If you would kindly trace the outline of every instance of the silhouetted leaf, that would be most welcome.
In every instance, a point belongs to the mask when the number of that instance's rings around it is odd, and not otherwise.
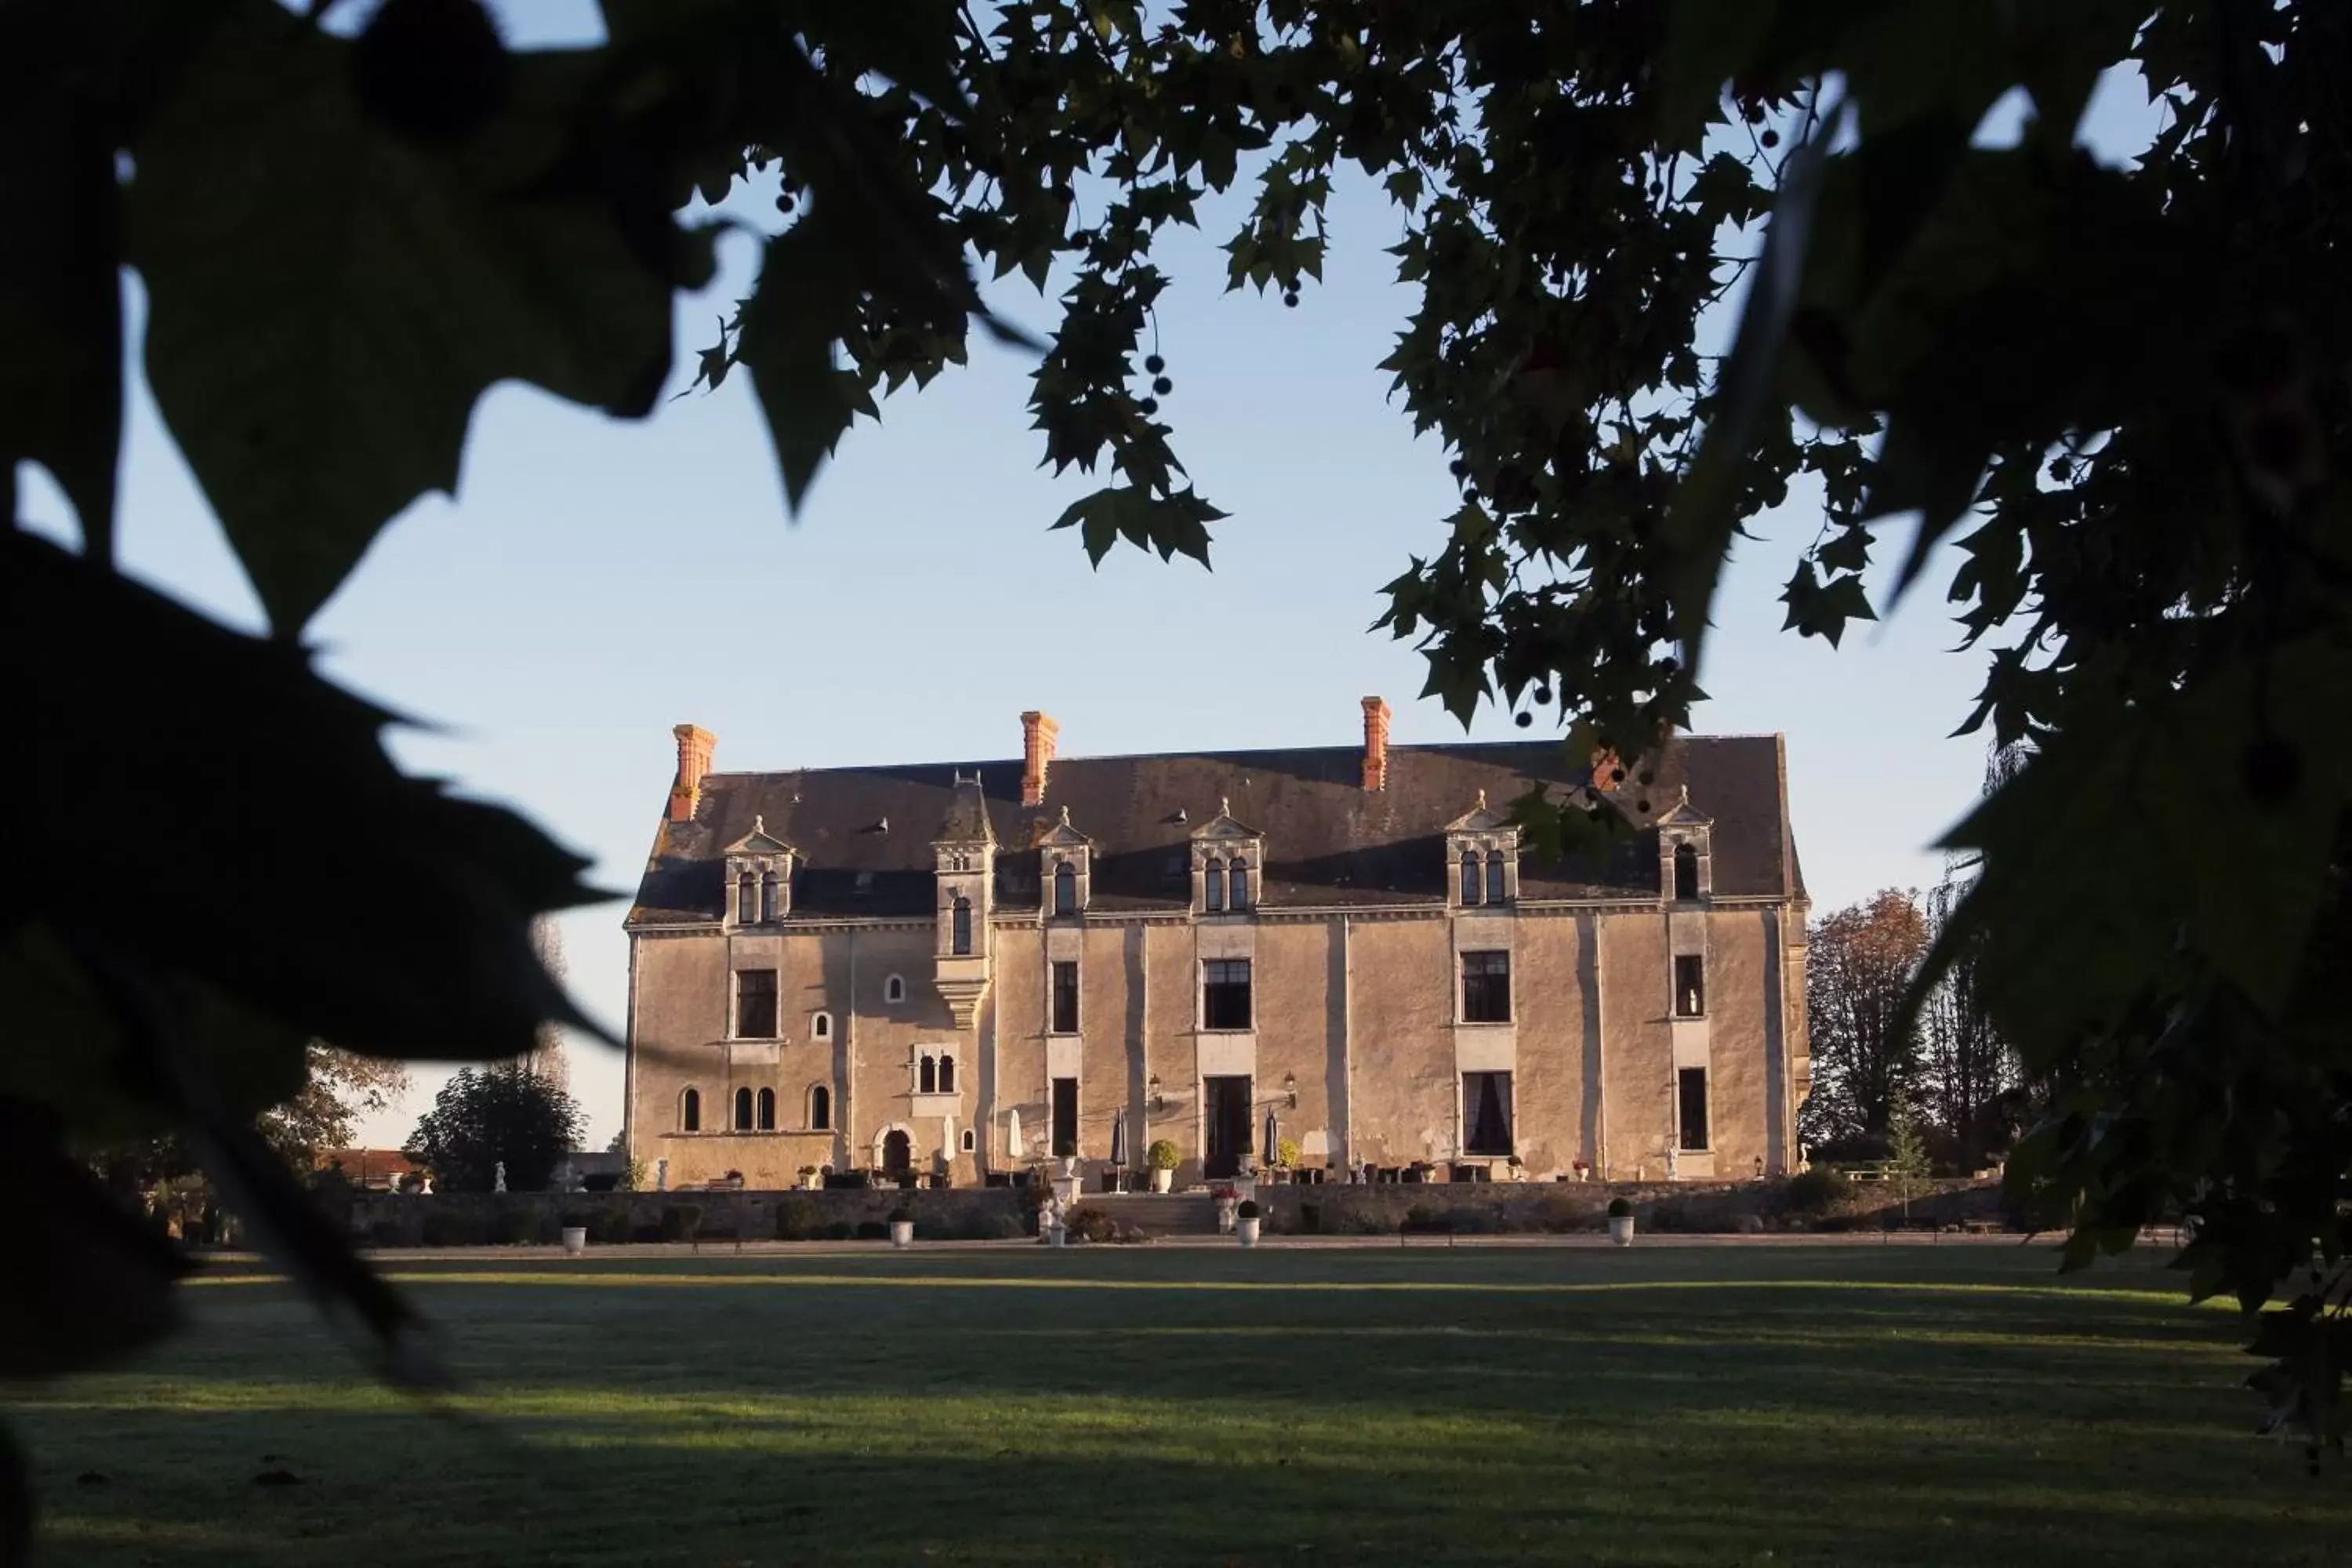
[[[383,524],[425,491],[455,489],[467,423],[478,397],[495,383],[516,378],[624,417],[646,413],[670,367],[669,283],[636,259],[610,205],[593,196],[520,195],[562,152],[568,116],[596,79],[593,55],[541,53],[516,57],[512,105],[475,143],[438,152],[387,132],[363,112],[352,89],[348,46],[266,0],[226,0],[224,20],[134,146],[139,171],[127,196],[127,247],[151,294],[145,365],[160,407],[278,630],[291,634],[331,595]]]
[[[1158,552],[1164,561],[1181,553],[1208,565],[1211,537],[1204,524],[1227,516],[1189,489],[1158,495],[1129,485],[1103,488],[1071,504],[1050,527],[1055,530],[1076,527],[1091,561],[1097,565],[1119,539]]]

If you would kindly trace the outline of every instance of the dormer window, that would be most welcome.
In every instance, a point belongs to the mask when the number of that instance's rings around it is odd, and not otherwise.
[[[1448,851],[1459,872],[1454,888],[1456,907],[1505,906],[1516,899],[1518,842],[1517,830],[1506,814],[1491,808],[1482,789],[1471,812],[1447,826]]]
[[[1222,802],[1218,816],[1193,832],[1191,859],[1196,891],[1196,910],[1204,914],[1248,911],[1256,906],[1254,873],[1263,865],[1263,839],[1258,831],[1232,818],[1227,803]]]
[[[1678,903],[1703,902],[1711,896],[1711,819],[1692,804],[1687,784],[1682,785],[1676,803],[1656,819],[1661,860],[1659,870],[1662,893]]]
[[[1089,879],[1093,842],[1073,826],[1066,806],[1057,821],[1036,835],[1034,841],[1040,856],[1040,872],[1049,890],[1042,909],[1048,918],[1076,918],[1083,914],[1089,902]]]
[[[792,846],[765,828],[763,817],[755,817],[752,831],[726,849],[726,876],[734,891],[731,923],[739,927],[778,922],[789,913],[792,875],[797,852]]]

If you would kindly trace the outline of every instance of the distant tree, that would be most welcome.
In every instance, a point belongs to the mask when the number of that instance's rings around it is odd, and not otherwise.
[[[1981,984],[1979,954],[1987,938],[1981,931],[1962,934],[1951,946],[1949,960],[1927,994],[1920,1011],[1920,1086],[1928,1113],[1951,1142],[1956,1161],[1972,1170],[1990,1151],[2007,1148],[2027,1114],[2033,1097],[2022,1079],[2014,1047],[2000,1028]],[[1932,939],[1938,940],[1950,929],[1973,882],[1974,857],[1948,861],[1943,878],[1927,898],[1926,915]],[[2021,768],[2027,750],[2014,746],[1994,749],[1987,765],[1983,793],[1989,798]]]
[[[1813,1066],[1813,1088],[1802,1115],[1806,1140],[1814,1149],[1885,1137],[1895,1091],[1912,1081],[1919,1068],[1916,1033],[1900,1026],[1903,1000],[1929,941],[1929,927],[1914,894],[1892,889],[1815,921],[1811,931],[1806,991]]]
[[[355,1055],[313,1040],[306,1052],[307,1071],[303,1083],[292,1097],[261,1114],[258,1129],[272,1147],[298,1170],[310,1168],[323,1152],[352,1145],[360,1118],[387,1110],[410,1086],[410,1078],[399,1061]]]
[[[1887,1122],[1887,1163],[1889,1181],[1894,1186],[1907,1219],[1910,1203],[1933,1171],[1919,1116],[1907,1086],[1898,1081],[1890,1091]]]
[[[443,1190],[454,1192],[491,1191],[497,1164],[503,1161],[509,1188],[539,1191],[546,1186],[558,1162],[577,1145],[584,1120],[569,1092],[516,1062],[478,1068],[462,1068],[441,1090],[404,1148],[410,1159],[431,1172]]]

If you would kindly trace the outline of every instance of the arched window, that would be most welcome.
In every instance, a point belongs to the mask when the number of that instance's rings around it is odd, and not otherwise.
[[[757,1129],[763,1131],[773,1131],[776,1128],[776,1099],[774,1090],[770,1088],[762,1088],[757,1093]]]
[[[823,1040],[830,1038],[832,1034],[832,1021],[829,1013],[820,1012],[814,1015],[812,1022],[812,1038]]]
[[[680,1130],[686,1132],[695,1132],[700,1131],[700,1098],[698,1089],[688,1088],[682,1093],[680,1107]]]
[[[738,877],[738,923],[747,924],[755,923],[757,916],[756,891],[755,879],[751,871],[746,870]]]
[[[1507,901],[1507,872],[1505,857],[1498,853],[1486,856],[1486,901],[1490,904],[1499,904]]]
[[[943,1094],[955,1093],[955,1063],[952,1055],[943,1054],[939,1059],[938,1079],[938,1091]]]
[[[733,1128],[737,1131],[751,1131],[753,1124],[753,1100],[751,1090],[748,1088],[739,1088],[735,1092],[733,1102]]]
[[[1474,851],[1465,850],[1461,858],[1460,900],[1465,906],[1480,902],[1481,885],[1479,858]]]
[[[1210,912],[1221,912],[1225,907],[1225,879],[1223,863],[1213,859],[1207,863],[1204,872],[1204,910]]]
[[[831,1127],[830,1113],[831,1094],[828,1086],[818,1084],[810,1086],[807,1097],[807,1121],[811,1131],[829,1131]]]
[[[776,871],[771,870],[762,874],[761,889],[761,911],[760,918],[762,922],[772,922],[779,918],[780,879]]]
[[[970,955],[972,951],[972,921],[971,902],[968,898],[959,896],[955,900],[952,912],[951,952],[957,956]]]
[[[1674,897],[1680,901],[1692,901],[1699,898],[1698,858],[1696,847],[1687,841],[1676,845],[1673,858],[1674,878]]]
[[[890,1003],[903,1002],[905,998],[905,984],[903,978],[896,973],[887,977],[885,984],[885,1001]]]
[[[1251,908],[1251,891],[1248,868],[1243,860],[1237,858],[1229,862],[1230,904],[1234,910],[1244,910]]]
[[[935,1058],[928,1054],[920,1057],[919,1065],[918,1092],[929,1094],[938,1092],[937,1073],[937,1064]]]
[[[976,1131],[967,1127],[961,1131],[961,1149],[962,1152],[969,1153],[976,1152],[977,1149]]]
[[[1058,915],[1069,915],[1077,912],[1076,874],[1074,867],[1065,859],[1057,864],[1054,877],[1054,912]]]

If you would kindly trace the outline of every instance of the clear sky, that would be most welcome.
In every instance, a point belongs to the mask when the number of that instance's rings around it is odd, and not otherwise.
[[[883,424],[855,428],[796,521],[788,520],[762,424],[741,377],[625,425],[510,385],[478,407],[457,498],[426,498],[393,524],[311,628],[328,674],[437,729],[393,736],[402,763],[518,808],[595,863],[594,879],[625,896],[645,864],[675,764],[670,726],[689,720],[716,732],[720,770],[1018,757],[1022,710],[1055,714],[1064,754],[1360,742],[1360,696],[1386,695],[1400,745],[1465,738],[1435,701],[1415,701],[1425,670],[1411,647],[1370,633],[1383,584],[1436,544],[1454,497],[1444,451],[1388,402],[1381,360],[1413,297],[1391,280],[1395,214],[1361,182],[1337,193],[1328,278],[1288,310],[1276,298],[1223,294],[1223,229],[1181,236],[1162,258],[1174,280],[1159,310],[1177,449],[1204,494],[1233,515],[1214,528],[1213,573],[1122,548],[1092,571],[1075,535],[1045,525],[1097,480],[1040,471],[1022,356],[974,338],[972,367],[885,404]],[[1981,681],[1931,584],[1884,625],[1855,624],[1842,652],[1780,631],[1780,586],[1819,518],[1801,498],[1753,523],[1722,584],[1696,727],[1704,732],[1786,732],[1795,830],[1817,912],[1939,875],[1933,842],[1975,796],[1984,763],[1980,738],[1948,739]],[[121,552],[131,572],[235,625],[258,629],[258,605],[135,377],[122,499]],[[621,1033],[627,985],[620,899],[562,919],[570,982],[587,1011]],[[751,274],[752,245],[728,239],[714,289],[681,305],[678,387]],[[598,1149],[620,1126],[620,1053],[574,1041],[572,1074]],[[588,0],[513,0],[500,8],[518,46],[594,37]],[[2136,79],[2110,82],[2093,105],[2088,138],[2110,153],[2144,144],[2151,115]],[[423,1068],[406,1104],[365,1127],[371,1143],[397,1146],[445,1074]],[[64,503],[28,473],[26,510],[45,531],[74,537]],[[998,309],[1041,327],[1051,311],[1017,279],[988,289]],[[1485,713],[1472,737],[1525,739],[1502,714]]]

